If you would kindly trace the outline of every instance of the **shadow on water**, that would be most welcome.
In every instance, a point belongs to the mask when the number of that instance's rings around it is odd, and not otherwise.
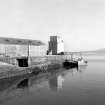
[[[24,80],[20,81],[19,85],[18,83],[16,88],[24,88],[28,87],[28,83],[29,79],[27,78],[26,79],[22,79]]]

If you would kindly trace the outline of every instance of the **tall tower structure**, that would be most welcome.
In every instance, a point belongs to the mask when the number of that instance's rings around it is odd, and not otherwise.
[[[59,36],[50,36],[49,46],[48,51],[50,53],[52,53],[52,55],[63,54],[64,54],[64,44],[63,39]]]

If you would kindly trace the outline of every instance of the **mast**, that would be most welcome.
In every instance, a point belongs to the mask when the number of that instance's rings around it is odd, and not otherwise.
[[[29,50],[30,45],[28,44],[27,56],[28,58],[30,54],[28,53],[30,53]]]
[[[28,46],[27,55],[29,59],[30,53],[30,49],[31,41],[28,42]]]

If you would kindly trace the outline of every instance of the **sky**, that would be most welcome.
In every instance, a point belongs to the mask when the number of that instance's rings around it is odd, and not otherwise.
[[[102,48],[105,48],[105,0],[0,0],[0,37],[7,37],[20,38],[40,40],[46,43],[46,45],[49,39],[49,36],[54,35],[58,35],[62,37],[64,41],[65,45],[65,51],[79,51],[94,50]]]

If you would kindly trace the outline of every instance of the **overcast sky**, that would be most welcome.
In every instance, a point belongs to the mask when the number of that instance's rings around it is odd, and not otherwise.
[[[90,50],[94,50],[100,48],[105,48],[105,0],[0,0],[0,36],[7,37],[11,37],[31,39],[39,39],[47,43],[48,40],[50,35],[55,35],[57,34],[62,36],[64,40],[65,44],[65,50],[68,51]]]

